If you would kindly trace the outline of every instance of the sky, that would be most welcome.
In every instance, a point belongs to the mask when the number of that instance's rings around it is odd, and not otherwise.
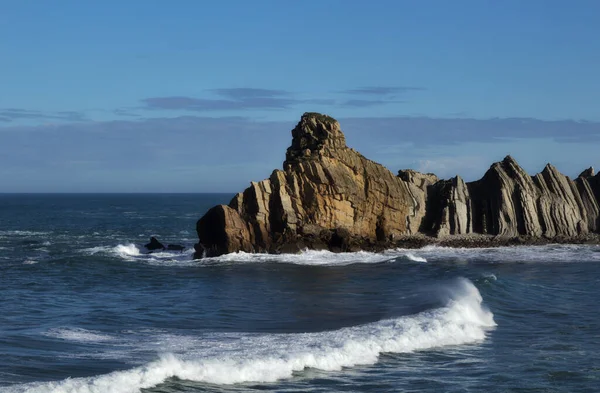
[[[349,146],[394,171],[410,168],[448,178],[459,174],[468,181],[480,178],[492,163],[510,154],[532,175],[550,162],[572,178],[590,166],[600,167],[600,105],[600,2],[593,0],[413,0],[228,1],[0,0],[0,192],[236,192],[280,169],[291,140],[291,130],[304,112],[323,112],[339,120]]]

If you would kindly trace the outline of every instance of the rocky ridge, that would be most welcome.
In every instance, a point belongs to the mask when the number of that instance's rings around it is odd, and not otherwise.
[[[246,190],[236,195],[228,205],[218,205],[209,210],[197,223],[199,242],[196,246],[197,256],[213,256],[233,252],[296,252],[304,248],[348,251],[361,249],[374,250],[395,247],[420,246],[431,243],[462,246],[496,245],[561,241],[579,242],[597,239],[600,228],[600,177],[590,168],[573,180],[562,174],[549,163],[540,174],[529,176],[510,155],[501,162],[494,163],[480,180],[468,183],[458,176],[448,180],[440,180],[435,175],[402,169],[396,176],[385,167],[370,160],[348,147],[338,122],[329,116],[306,112],[292,131],[292,144],[287,150],[283,170],[275,170],[268,179],[252,183]]]

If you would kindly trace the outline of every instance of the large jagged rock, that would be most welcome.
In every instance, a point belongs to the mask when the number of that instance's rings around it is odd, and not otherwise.
[[[410,218],[420,214],[423,208],[417,205],[409,189],[408,183],[395,176],[383,166],[367,159],[353,149],[348,148],[338,122],[330,117],[314,113],[305,113],[292,132],[292,143],[287,152],[283,170],[275,170],[267,180],[252,183],[249,188],[235,196],[228,207],[235,213],[222,214],[226,207],[219,207],[219,220],[202,218],[197,226],[200,241],[211,255],[236,250],[262,252],[276,252],[282,245],[308,238],[328,239],[321,232],[344,228],[351,238],[367,242],[385,241],[400,235],[417,233],[419,222],[411,222]],[[209,211],[209,217],[215,216],[215,212]],[[235,234],[234,239],[229,238],[230,232]],[[215,223],[222,226],[210,229]],[[213,231],[220,232],[219,236],[213,235]]]
[[[200,254],[209,256],[238,251],[255,252],[294,252],[304,247],[342,251],[364,248],[376,249],[395,245],[395,239],[402,238],[405,246],[407,237],[418,238],[420,243],[424,236],[432,236],[438,239],[451,239],[455,235],[493,235],[495,239],[531,238],[569,239],[600,231],[600,175],[595,175],[591,167],[573,181],[548,164],[540,174],[529,176],[510,155],[491,166],[481,180],[468,183],[458,176],[448,180],[439,180],[434,174],[424,174],[411,170],[401,170],[396,177],[390,171],[348,147],[338,122],[331,117],[315,113],[305,113],[292,131],[292,144],[287,150],[283,170],[274,170],[269,179],[252,183],[245,191],[236,195],[228,205],[219,205],[208,211],[197,223]]]
[[[525,172],[512,157],[508,156],[502,161],[493,164],[480,181],[466,183],[459,177],[434,184],[429,191],[433,202],[428,207],[427,216],[429,220],[423,228],[424,232],[440,237],[451,235],[476,233],[493,235],[507,238],[521,236],[539,238],[576,237],[599,231],[598,219],[599,215],[597,187],[592,170],[584,171],[574,182],[548,163],[542,172],[532,177]]]

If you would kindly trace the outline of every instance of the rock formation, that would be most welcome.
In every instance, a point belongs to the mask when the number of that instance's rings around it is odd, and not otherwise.
[[[150,251],[161,250],[165,250],[165,246],[154,237],[150,237],[150,242],[144,245],[145,248]]]
[[[401,170],[396,177],[386,168],[366,158],[347,146],[338,122],[331,117],[315,113],[305,113],[292,132],[292,145],[287,149],[284,170],[274,170],[269,179],[252,183],[245,191],[236,195],[229,204],[216,206],[208,211],[197,223],[199,242],[195,249],[209,256],[239,251],[252,252],[294,252],[304,248],[326,248],[336,251],[382,248],[405,244],[410,237],[450,238],[454,235],[493,235],[497,239],[525,238],[572,239],[600,231],[600,177],[590,168],[573,181],[549,165],[539,174],[530,177],[509,155],[501,162],[493,164],[480,181],[467,183],[458,176],[449,180],[439,180],[434,174],[424,174],[411,170]]]
[[[494,235],[503,237],[564,238],[573,238],[597,232],[600,227],[599,223],[598,186],[598,176],[593,176],[593,169],[585,171],[574,181],[562,174],[549,163],[542,172],[532,177],[525,172],[512,157],[507,156],[503,161],[493,164],[480,181],[466,183],[458,176],[450,180],[436,182],[429,190],[430,204],[427,211],[427,217],[421,230],[425,233],[438,237],[452,235],[476,233]]]

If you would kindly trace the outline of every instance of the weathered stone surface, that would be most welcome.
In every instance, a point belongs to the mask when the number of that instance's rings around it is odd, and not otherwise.
[[[276,252],[282,245],[296,242],[307,233],[314,233],[319,229],[333,230],[337,228],[347,230],[350,237],[367,239],[371,241],[382,241],[417,231],[419,223],[415,219],[412,223],[407,217],[419,217],[424,209],[416,205],[409,189],[408,183],[395,176],[387,169],[346,146],[345,138],[337,121],[327,116],[307,112],[292,131],[293,141],[287,152],[283,170],[275,170],[269,179],[259,182],[252,182],[249,188],[234,197],[229,206],[235,215],[222,207],[207,214],[211,219],[202,218],[197,225],[200,243],[215,253],[232,251],[238,248],[243,251]],[[223,228],[214,229],[214,225],[222,225]],[[229,239],[230,232],[235,235],[234,239]],[[217,236],[212,232],[216,231],[222,235]]]
[[[469,190],[472,197],[472,208],[473,228],[474,232],[509,237],[513,237],[527,234],[531,236],[542,236],[542,229],[538,218],[537,205],[539,198],[539,191],[531,176],[524,171],[512,157],[507,156],[503,161],[493,164],[481,180],[469,184]]]
[[[457,244],[475,246],[490,245],[490,239],[499,244],[516,244],[537,242],[548,239],[585,241],[585,236],[600,231],[600,175],[595,175],[591,167],[573,181],[550,165],[532,178],[510,156],[492,165],[481,180],[468,183],[458,176],[449,180],[439,180],[434,174],[424,174],[411,170],[401,170],[396,177],[387,169],[346,146],[345,138],[336,119],[320,114],[306,112],[292,132],[292,145],[287,149],[283,170],[274,170],[269,179],[252,183],[245,191],[236,195],[228,206],[220,205],[208,211],[198,222],[199,248],[207,255],[218,255],[235,251],[258,252],[296,252],[304,248],[327,249],[337,251],[348,251],[360,248],[379,249],[391,246],[425,244],[434,239],[459,239]],[[482,238],[472,236],[491,236]]]
[[[481,180],[466,184],[459,176],[449,181],[440,181],[432,186],[434,202],[428,207],[430,220],[429,226],[425,225],[424,232],[440,237],[454,235],[475,233],[492,235],[507,238],[519,237],[540,238],[575,237],[598,231],[598,198],[594,191],[594,182],[590,170],[585,171],[574,182],[548,163],[542,172],[532,177],[527,174],[512,157],[507,156],[503,161],[493,164]]]
[[[431,188],[431,197],[428,209],[427,221],[430,227],[424,226],[421,230],[439,237],[444,237],[450,235],[465,234],[469,234],[473,232],[471,197],[467,185],[461,177],[457,176],[449,180],[436,182]]]
[[[246,221],[244,221],[238,212],[230,207],[225,205],[219,205],[210,209],[197,223],[197,231],[200,241],[199,243],[203,246],[206,256],[215,256],[238,251],[251,252],[255,251],[250,230]]]
[[[431,210],[427,209],[427,204],[432,202],[429,198],[429,194],[432,190],[432,186],[439,181],[438,177],[432,173],[425,174],[412,170],[408,169],[398,171],[398,177],[406,183],[411,197],[413,201],[414,208],[412,214],[407,217],[407,224],[410,234],[414,234],[425,229],[423,227],[430,227],[430,217],[426,217],[426,213]]]

